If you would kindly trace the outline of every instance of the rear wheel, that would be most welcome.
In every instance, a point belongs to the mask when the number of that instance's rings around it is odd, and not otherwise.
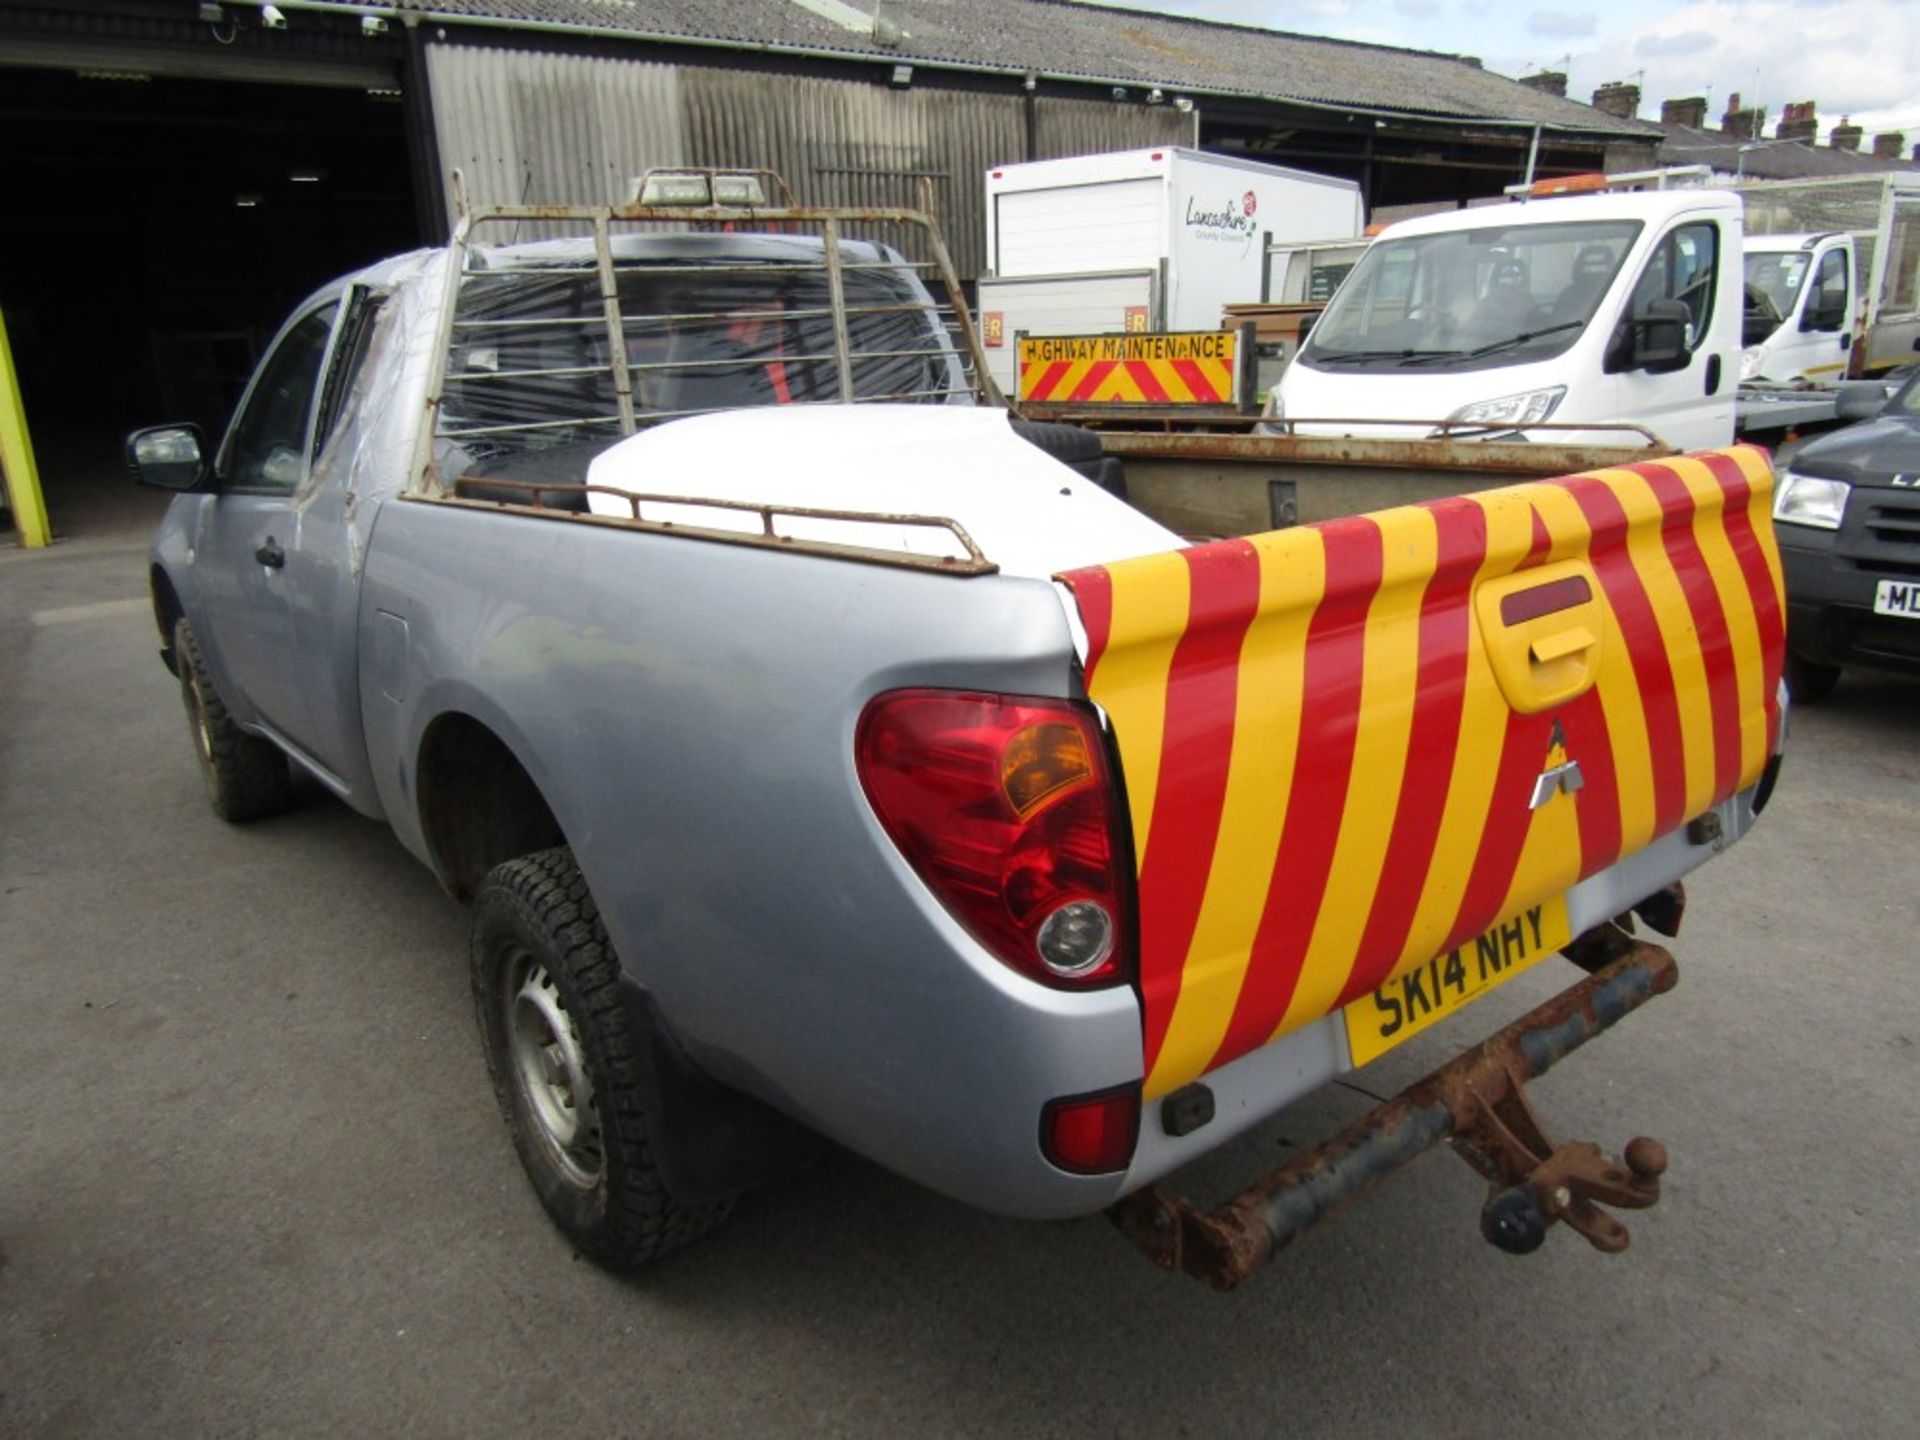
[[[644,1048],[651,1041],[629,1012],[619,979],[620,971],[596,907],[569,849],[560,847],[506,862],[490,872],[476,896],[470,949],[474,998],[491,1077],[520,1158],[543,1207],[583,1254],[612,1269],[631,1269],[659,1257],[703,1233],[726,1215],[729,1204],[690,1205],[671,1193],[655,1161],[651,1134],[659,1109]]]
[[[1801,703],[1815,703],[1828,697],[1838,684],[1842,673],[1840,667],[1809,661],[1790,652],[1786,669],[1786,677],[1790,698]]]
[[[173,645],[191,736],[213,811],[226,821],[240,823],[285,811],[291,802],[292,786],[288,758],[271,742],[243,731],[233,719],[208,676],[192,629],[184,618],[176,622]]]

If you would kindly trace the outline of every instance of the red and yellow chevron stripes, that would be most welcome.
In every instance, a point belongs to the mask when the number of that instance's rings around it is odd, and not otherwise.
[[[1229,404],[1234,402],[1238,339],[1235,331],[1028,338],[1020,342],[1018,399],[1042,403]]]
[[[1340,1006],[1526,906],[1551,898],[1758,780],[1775,743],[1784,642],[1784,588],[1770,521],[1772,474],[1764,451],[1742,446],[1206,545],[1067,573],[1089,638],[1088,692],[1110,715],[1126,778],[1137,857],[1147,1096],[1159,1096]],[[1529,808],[1544,770],[1577,760],[1585,786]]]

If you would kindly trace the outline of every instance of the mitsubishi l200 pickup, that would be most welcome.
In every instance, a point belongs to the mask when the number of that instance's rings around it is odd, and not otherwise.
[[[1302,1230],[1424,1150],[1449,1141],[1489,1179],[1486,1236],[1525,1252],[1562,1220],[1606,1251],[1627,1243],[1608,1207],[1651,1204],[1666,1160],[1657,1142],[1555,1144],[1530,1109],[1523,1083],[1675,982],[1674,960],[1635,927],[1675,931],[1684,876],[1745,833],[1771,793],[1785,727],[1782,602],[1766,455],[1737,447],[1249,535],[1191,541],[1134,505],[1095,435],[1012,417],[992,385],[939,233],[920,212],[768,208],[732,177],[678,177],[677,202],[464,213],[450,245],[372,265],[313,294],[275,338],[217,447],[180,425],[135,433],[128,454],[139,479],[178,491],[151,549],[153,608],[215,813],[241,823],[286,805],[291,765],[393,832],[472,913],[470,963],[481,1038],[514,1144],[544,1207],[581,1252],[617,1268],[650,1260],[711,1227],[739,1193],[801,1162],[821,1135],[949,1196],[1014,1217],[1112,1215],[1161,1264],[1231,1286]],[[1559,953],[1588,973],[1550,1001],[1215,1211],[1175,1198],[1161,1182],[1281,1108],[1456,1014],[1490,989]]]

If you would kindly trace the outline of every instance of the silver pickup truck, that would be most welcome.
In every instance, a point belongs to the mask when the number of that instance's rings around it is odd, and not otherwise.
[[[1522,1083],[1674,981],[1672,957],[1628,930],[1678,926],[1681,876],[1744,833],[1770,793],[1784,729],[1782,610],[1765,455],[1744,447],[1247,536],[1190,541],[1128,502],[1120,469],[1088,432],[1020,421],[994,391],[938,233],[920,213],[772,208],[683,189],[676,205],[507,209],[463,216],[451,246],[376,264],[311,296],[275,338],[217,449],[186,425],[137,431],[128,452],[138,479],[178,491],[151,550],[153,606],[216,814],[247,822],[288,803],[291,764],[395,834],[472,912],[472,983],[489,1067],[521,1159],[547,1210],[583,1252],[616,1267],[647,1261],[708,1228],[740,1192],[802,1163],[821,1134],[944,1193],[1007,1215],[1056,1218],[1107,1210],[1161,1263],[1232,1285],[1300,1230],[1425,1149],[1450,1139],[1490,1180],[1484,1232],[1517,1251],[1563,1220],[1605,1250],[1627,1242],[1605,1205],[1651,1204],[1665,1159],[1650,1140],[1614,1155],[1546,1139]],[[1552,1001],[1214,1212],[1168,1195],[1155,1181],[1559,951],[1591,973]]]

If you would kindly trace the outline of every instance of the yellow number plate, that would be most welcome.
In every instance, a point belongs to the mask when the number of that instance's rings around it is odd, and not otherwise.
[[[1394,978],[1370,994],[1349,1004],[1343,1010],[1353,1065],[1361,1066],[1471,1003],[1481,995],[1571,942],[1565,900],[1556,898],[1494,926],[1479,937]]]

